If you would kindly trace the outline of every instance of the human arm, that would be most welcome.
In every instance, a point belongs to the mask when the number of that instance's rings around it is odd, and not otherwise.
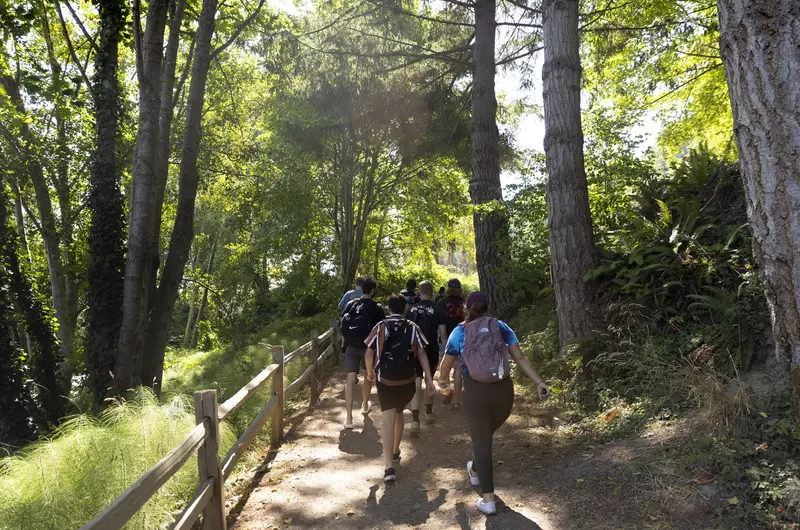
[[[436,391],[433,384],[431,367],[428,359],[427,354],[423,348],[416,348],[416,356],[419,362],[422,367],[426,384],[426,391],[429,396],[434,396]]]
[[[344,310],[347,305],[350,296],[350,292],[346,292],[343,296],[341,300],[338,305],[338,307],[340,315]]]
[[[442,352],[446,350],[447,341],[448,339],[446,331],[446,327],[445,324],[441,324],[438,326],[441,348],[442,346]]]
[[[535,370],[529,359],[525,357],[517,343],[508,347],[510,356],[524,373],[533,380],[536,385],[537,393],[540,399],[543,400],[549,396],[550,390],[548,386],[544,383],[539,375]]]
[[[374,365],[375,351],[371,348],[367,348],[365,355],[365,361],[367,376],[368,381],[374,381],[375,377],[374,370]]]
[[[439,370],[440,375],[439,378],[439,386],[444,389],[449,388],[450,381],[449,380],[449,375],[453,368],[457,359],[457,356],[446,353],[440,365]]]

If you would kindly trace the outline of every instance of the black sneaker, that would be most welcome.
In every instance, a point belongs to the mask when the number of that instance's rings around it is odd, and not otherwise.
[[[384,482],[394,482],[396,479],[396,473],[395,468],[389,468],[385,470],[384,477]]]
[[[393,454],[393,462],[397,462],[399,463],[401,459],[401,452],[399,451]]]

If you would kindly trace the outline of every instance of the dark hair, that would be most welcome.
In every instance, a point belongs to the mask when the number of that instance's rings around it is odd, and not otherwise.
[[[443,285],[439,290],[439,294],[444,294],[446,290],[446,289]]]
[[[368,277],[363,280],[363,292],[366,294],[370,294],[374,292],[377,288],[377,282],[373,279]]]
[[[355,286],[363,289],[365,278],[360,276],[356,278],[354,282]]]
[[[406,299],[403,295],[394,294],[389,297],[388,304],[389,308],[392,314],[403,314],[407,303]]]
[[[447,297],[462,297],[462,290],[463,289],[459,288],[448,287],[445,293]]]
[[[465,308],[465,321],[468,322],[481,317],[488,313],[488,307],[481,302],[474,302],[471,308]]]
[[[413,293],[416,289],[417,285],[417,283],[415,279],[410,279],[406,282],[405,286],[408,291]]]

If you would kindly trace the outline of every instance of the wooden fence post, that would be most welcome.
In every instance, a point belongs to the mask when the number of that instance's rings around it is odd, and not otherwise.
[[[272,347],[272,359],[273,363],[278,365],[278,369],[274,373],[272,377],[272,392],[277,398],[277,403],[272,413],[271,428],[271,450],[276,450],[279,446],[283,436],[284,414],[284,349],[282,345]]]
[[[312,407],[316,405],[319,399],[319,365],[317,361],[320,353],[320,350],[318,338],[319,334],[315,328],[311,333],[311,341],[312,345],[308,355],[309,359],[310,365],[314,365],[314,370],[311,374],[309,383],[310,387],[310,406]]]
[[[331,356],[332,360],[331,362],[332,366],[338,366],[340,362],[341,352],[342,354],[342,342],[340,326],[340,322],[338,318],[334,318],[330,320],[330,324],[334,331],[331,339],[334,350]]]
[[[225,499],[224,480],[220,465],[218,454],[219,450],[219,430],[217,398],[215,390],[206,390],[194,393],[195,412],[197,425],[203,422],[207,417],[210,422],[210,433],[202,446],[198,450],[198,460],[199,479],[200,485],[209,478],[213,479],[212,495],[203,511],[202,530],[226,530]]]

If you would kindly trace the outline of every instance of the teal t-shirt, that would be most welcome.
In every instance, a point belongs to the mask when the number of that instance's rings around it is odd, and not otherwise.
[[[455,328],[449,336],[445,351],[445,354],[455,356],[461,356],[464,346],[464,324],[462,323]],[[513,330],[506,324],[502,321],[498,320],[499,328],[504,340],[509,347],[519,343],[519,342]],[[469,372],[465,362],[461,362],[462,372],[466,376]]]

